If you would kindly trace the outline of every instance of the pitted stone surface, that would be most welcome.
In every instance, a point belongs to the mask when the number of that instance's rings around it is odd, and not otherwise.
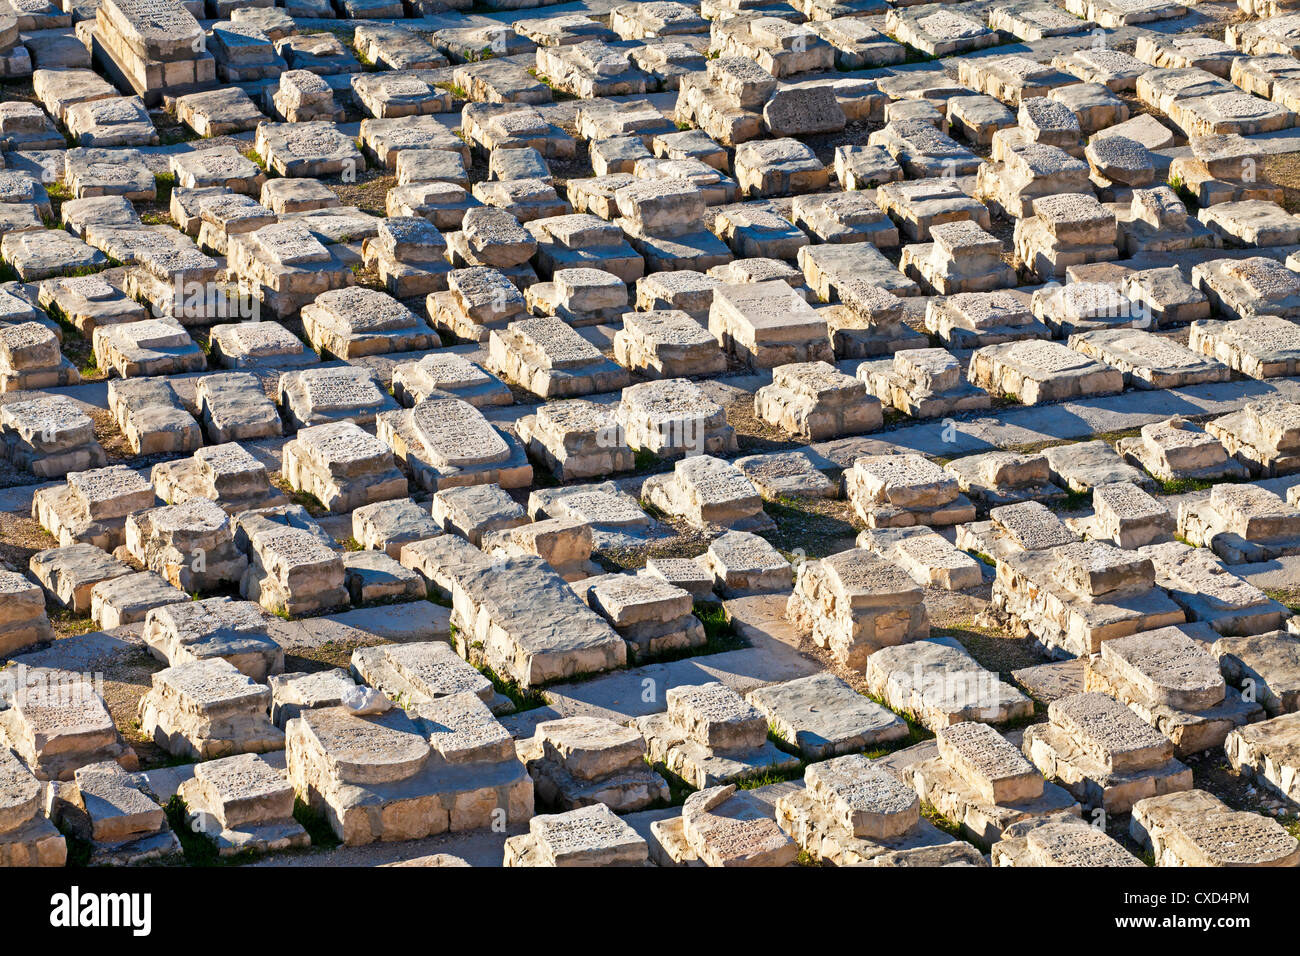
[[[1166,738],[1139,718],[1128,708],[1111,697],[1098,693],[1084,693],[1058,699],[1049,704],[1049,720],[1069,733],[1076,744],[1112,771],[1149,768],[1172,755],[1172,746]]]
[[[1189,711],[1204,710],[1221,703],[1224,696],[1224,681],[1216,661],[1201,643],[1191,639],[1176,627],[1138,634],[1105,642],[1102,646],[1103,660],[1114,665],[1122,675],[1144,693],[1148,702]]]
[[[438,464],[453,467],[503,461],[509,456],[509,448],[498,432],[470,405],[454,400],[432,400],[421,403],[413,411],[413,421],[427,448]]]
[[[548,8],[546,0],[251,0],[12,0],[0,20],[0,256],[14,281],[0,283],[0,544],[25,564],[0,573],[0,737],[51,791],[41,802],[0,763],[0,866],[66,862],[78,788],[128,812],[91,821],[136,835],[112,862],[138,862],[175,839],[124,771],[141,745],[116,733],[134,705],[142,741],[196,768],[148,774],[225,857],[304,846],[298,801],[371,862],[409,841],[474,831],[449,853],[504,865],[1134,865],[1139,843],[1161,864],[1295,862],[1300,854],[1265,817],[1296,800],[1293,717],[1300,691],[1287,586],[1300,535],[1300,218],[1288,211],[1300,90],[1298,0],[1246,0],[1190,10],[1184,0],[1007,0],[919,5],[908,0],[661,0]],[[135,646],[157,659],[154,679],[63,712],[8,697],[19,667],[100,672]],[[937,631],[961,614],[1043,656],[1004,676]],[[1252,786],[1195,797],[1181,756],[1222,748]],[[347,646],[351,669],[282,674],[317,648]],[[1093,809],[1133,816],[1133,844],[1089,825]],[[671,812],[673,775],[698,791]],[[939,738],[897,751],[918,723]]]
[[[994,804],[1019,802],[1041,796],[1044,780],[1033,766],[993,728],[985,724],[967,722],[940,729],[937,733],[939,753],[983,798]]]
[[[697,686],[673,688],[667,692],[668,711],[670,718],[680,726],[696,741],[708,747],[722,749],[739,749],[759,746],[766,737],[767,723],[762,714],[733,691],[718,683]]]
[[[917,824],[920,812],[920,802],[915,792],[883,768],[875,766],[864,755],[849,755],[812,765],[805,777],[805,783],[810,794],[826,803],[842,824],[856,836],[872,839],[887,839],[901,836]]]
[[[424,766],[430,755],[429,742],[415,721],[403,711],[395,710],[376,717],[359,717],[342,708],[318,708],[306,710],[299,718],[304,731],[310,735],[333,775],[343,782],[357,784],[391,783],[410,777]]]

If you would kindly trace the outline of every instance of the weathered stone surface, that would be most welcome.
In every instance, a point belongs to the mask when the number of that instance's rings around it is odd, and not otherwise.
[[[1170,742],[1117,701],[1103,694],[1087,693],[1057,699],[1049,705],[1049,722],[1026,732],[1023,751],[1048,776],[1061,782],[1085,804],[1101,806],[1108,812],[1125,812],[1139,799],[1191,788],[1191,771],[1173,758],[1173,749]]]
[[[468,641],[482,642],[484,659],[495,669],[509,674],[523,686],[532,686],[581,673],[597,672],[624,665],[626,658],[626,643],[609,624],[584,605],[558,574],[540,558],[507,558],[492,566],[468,568],[453,577],[453,618],[461,622]]]
[[[945,638],[934,638],[877,650],[866,659],[865,674],[868,688],[895,709],[912,715],[914,719],[933,730],[970,720],[996,724],[1020,719],[1033,713],[1033,702],[980,665],[953,640]]]
[[[1214,657],[1209,653],[1207,638],[1215,633],[1201,626],[1199,633],[1194,626],[1170,627],[1115,639],[1120,643],[1089,662],[1085,685],[1091,690],[1100,690],[1124,702],[1140,717],[1171,740],[1179,757],[1220,746],[1232,728],[1262,717],[1262,706],[1226,687]]]
[[[13,0],[0,14],[0,167],[0,458],[10,571],[0,570],[0,739],[55,785],[38,808],[16,782],[11,814],[0,798],[0,863],[63,862],[63,830],[87,837],[92,863],[169,862],[177,836],[158,825],[159,804],[184,783],[188,827],[229,856],[302,847],[297,799],[350,845],[457,834],[458,847],[411,865],[732,865],[1132,865],[1137,849],[1088,823],[1188,789],[1188,766],[1224,746],[1248,787],[1197,774],[1217,798],[1270,816],[1297,808],[1289,717],[1300,702],[1289,571],[1300,556],[1299,223],[1284,192],[1300,84],[1299,0],[1241,0],[1239,16],[1164,0],[993,0],[944,8],[901,0],[660,0],[518,14],[538,0],[285,0],[67,0]],[[16,714],[10,689],[52,667],[107,677],[96,701],[68,716]],[[1004,739],[899,747],[908,723],[948,734],[960,725],[998,726],[1035,770],[1019,781],[980,764]],[[123,779],[131,751],[109,728],[135,717],[153,749],[199,764]],[[982,647],[930,632],[959,618],[1042,654],[1005,658],[1006,682]],[[753,724],[731,737],[665,694],[702,686]],[[122,683],[133,647],[158,657],[159,687]],[[1223,852],[1213,839],[1160,856],[1182,862]],[[700,791],[685,813],[669,808],[673,780]],[[303,672],[342,646],[354,668]],[[46,718],[72,745],[34,743]],[[1243,860],[1272,837],[1244,838]]]
[[[112,717],[90,674],[38,667],[18,669],[12,676],[17,679],[5,688],[9,707],[0,713],[0,729],[7,738],[6,754],[11,748],[36,778],[43,781],[72,781],[78,768],[105,761],[117,761],[124,769],[136,770],[138,760],[115,727]]]
[[[671,474],[648,478],[642,487],[642,496],[667,514],[678,515],[696,527],[721,526],[741,531],[757,530],[771,526],[771,521],[762,510],[762,499],[756,487],[732,464],[708,455],[697,455],[677,461]]]
[[[1105,367],[1082,354],[1057,343],[1033,340],[986,346],[972,357],[968,375],[971,382],[995,394],[1008,394],[1029,405],[1058,401],[1082,395],[1115,394],[1123,389],[1123,374],[1118,370]]]
[[[414,407],[378,415],[376,421],[377,434],[422,488],[435,491],[454,487],[494,482],[504,488],[526,487],[532,480],[533,473],[524,450],[513,436],[490,424],[480,411],[468,402],[448,396],[427,399]]]
[[[1275,821],[1254,813],[1230,810],[1217,798],[1204,790],[1190,790],[1185,792],[1144,799],[1134,806],[1130,826],[1132,836],[1153,852],[1158,864],[1177,866],[1295,866],[1300,859],[1300,844]]]
[[[295,438],[284,447],[282,473],[291,488],[310,494],[332,511],[347,512],[360,506],[404,496],[407,491],[406,477],[397,469],[389,447],[348,420],[301,429]]]
[[[265,680],[268,674],[283,671],[284,654],[282,649],[268,637],[266,619],[252,602],[233,601],[229,598],[214,598],[185,603],[175,602],[150,609],[145,616],[144,641],[155,657],[174,666],[221,657],[254,680]]]
[[[871,654],[881,648],[901,644],[929,636],[929,624],[923,601],[923,592],[904,571],[869,551],[859,549],[839,553],[819,561],[805,562],[798,569],[794,591],[787,605],[787,616],[800,631],[810,633],[814,642],[830,651],[846,666],[861,670]]]
[[[1300,685],[1297,681],[1300,658],[1300,638],[1281,630],[1250,636],[1231,636],[1218,639],[1211,647],[1211,653],[1218,659],[1221,671],[1229,684],[1251,691],[1254,697],[1271,716],[1300,710]]]
[[[166,751],[175,755],[203,759],[242,753],[262,753],[284,748],[284,733],[271,724],[266,713],[270,699],[270,690],[252,681],[226,661],[215,658],[166,668],[154,675],[152,688],[139,702],[140,729]]]
[[[891,712],[859,694],[841,679],[830,674],[819,674],[750,691],[746,698],[765,714],[769,723],[783,739],[800,750],[805,757],[817,759],[874,747],[907,736],[906,723]]]
[[[1288,714],[1273,719],[1238,728],[1229,735],[1225,747],[1229,760],[1235,769],[1253,776],[1258,782],[1281,796],[1293,806],[1297,803],[1296,780],[1299,715]]]
[[[504,865],[508,867],[535,866],[648,866],[648,847],[645,840],[603,803],[590,806],[553,815],[543,814],[531,818],[527,835],[509,838],[506,843]]]
[[[779,366],[773,370],[773,384],[759,389],[755,396],[755,414],[763,419],[802,440],[821,440],[878,428],[883,419],[878,407],[866,394],[865,384],[840,372],[827,362],[806,362]]]
[[[1071,794],[1054,784],[1044,782],[1032,765],[992,728],[985,724],[963,723],[940,732],[940,738],[948,736],[948,743],[923,745],[925,749],[900,769],[921,797],[981,845],[994,844],[1009,826],[1022,821],[1065,814],[1078,815],[1081,809]],[[1008,794],[1012,798],[1003,804],[988,800],[989,792]],[[953,757],[952,763],[940,748],[945,748]]]
[[[595,717],[572,717],[540,723],[532,740],[520,745],[520,754],[534,780],[538,800],[546,805],[570,811],[585,806],[602,805],[616,811],[635,811],[666,796],[667,783],[644,764],[645,741],[635,729]]]
[[[868,529],[859,534],[857,543],[861,547],[868,548],[899,565],[920,585],[956,591],[977,587],[983,582],[983,574],[977,561],[959,550],[940,534],[924,526]]]
[[[0,811],[0,860],[11,866],[63,866],[66,861],[67,851],[65,839],[40,812],[40,786],[37,780],[8,748],[0,749]]]
[[[860,519],[870,528],[905,527],[921,524],[941,526],[974,519],[974,506],[958,490],[957,481],[941,468],[918,455],[874,455],[857,459],[845,477],[847,495]]]
[[[282,765],[277,767],[262,755],[246,754],[206,762],[196,767],[194,777],[183,782],[178,792],[187,805],[187,820],[196,831],[215,840],[219,855],[226,856],[252,852],[262,853],[310,845],[308,834],[293,818],[294,793]]]
[[[1143,863],[1125,850],[1118,842],[1094,825],[1068,815],[1021,821],[1003,830],[1002,839],[991,847],[993,866],[1063,867],[1141,867]]]
[[[286,751],[290,780],[298,796],[325,815],[338,838],[349,845],[413,838],[486,826],[499,808],[513,824],[530,818],[533,811],[533,783],[515,756],[512,742],[484,704],[472,694],[458,694],[415,708],[413,714],[394,709],[378,716],[357,716],[345,708],[325,707],[308,710],[288,724]]]
[[[798,853],[798,846],[780,828],[764,806],[747,791],[736,790],[734,783],[704,790],[688,797],[682,812],[682,835],[693,856],[709,866],[784,866],[793,863]]]

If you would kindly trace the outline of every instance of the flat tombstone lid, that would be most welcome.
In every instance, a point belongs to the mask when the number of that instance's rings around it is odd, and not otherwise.
[[[358,784],[393,782],[409,778],[424,766],[430,752],[429,742],[405,712],[398,710],[390,711],[378,718],[361,718],[340,707],[307,710],[301,717],[325,760],[340,782]]]
[[[441,466],[458,467],[504,462],[511,455],[508,444],[479,411],[467,403],[457,400],[431,400],[419,404],[412,411],[412,421],[431,458]]]

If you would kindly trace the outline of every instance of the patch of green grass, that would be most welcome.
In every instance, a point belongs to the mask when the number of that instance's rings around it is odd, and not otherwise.
[[[62,351],[71,358],[84,351],[87,355],[85,366],[79,370],[83,376],[98,374],[97,360],[90,343],[76,325],[72,323],[57,303],[52,302],[45,310],[58,324],[62,331]]]
[[[306,509],[312,517],[319,518],[329,513],[329,511],[320,500],[310,493],[302,490],[293,489],[285,485],[282,490],[286,493],[290,500]]]
[[[883,416],[882,426],[888,428],[903,422],[913,420],[899,409],[890,406],[883,409]]]
[[[1091,488],[1085,491],[1067,490],[1063,497],[1048,501],[1048,507],[1052,510],[1060,512],[1072,512],[1086,509],[1090,506],[1092,499]]]
[[[669,517],[665,512],[646,498],[641,498],[638,505],[652,518],[658,521],[667,521]]]
[[[930,62],[940,58],[927,53],[909,44],[890,34],[885,34],[891,39],[903,46],[905,51],[905,56],[904,63],[909,64]]]
[[[351,27],[335,26],[329,26],[316,33],[324,32],[330,33],[340,39],[344,46],[351,46],[355,35],[355,28]]]
[[[1168,495],[1176,495],[1209,489],[1218,482],[1212,480],[1185,478],[1158,482],[1162,493]]]
[[[733,781],[738,790],[753,790],[766,786],[798,779],[802,777],[804,770],[804,765],[802,761],[797,765],[786,769],[780,769],[774,764],[765,769],[757,771]]]
[[[341,544],[345,551],[352,552],[360,552],[367,549],[353,537],[351,536],[341,542]]]
[[[202,138],[194,130],[183,124],[177,123],[165,127],[159,130],[159,139],[160,145],[167,146],[195,141]]]
[[[551,90],[555,101],[559,102],[576,100],[580,98],[563,89],[557,87],[549,77],[541,73],[535,68],[528,68],[527,72],[536,79]]]
[[[60,825],[58,829],[65,838],[66,850],[66,866],[83,868],[89,866],[93,849],[93,843],[72,833],[66,826]]]
[[[695,604],[693,612],[704,628],[706,641],[702,646],[680,648],[655,654],[640,655],[630,649],[628,666],[641,666],[651,663],[664,663],[696,657],[716,654],[739,649],[749,646],[748,642],[738,633],[721,605],[705,604]]]
[[[1126,429],[1120,429],[1107,432],[1101,432],[1093,434],[1090,438],[1084,439],[1087,441],[1102,441],[1113,446],[1118,440],[1126,438],[1137,437],[1141,435],[1141,425]]]
[[[250,147],[249,149],[243,151],[241,155],[255,164],[265,172],[271,178],[279,175],[269,167],[267,163],[254,148]]]
[[[1300,614],[1300,588],[1263,588],[1264,593],[1270,598],[1285,606],[1294,613]]]
[[[292,488],[289,484],[277,475],[272,478],[272,484],[294,503],[299,505],[306,509],[312,517],[318,518],[328,515],[329,511],[314,495],[308,492]]]
[[[169,204],[172,192],[176,184],[176,176],[172,173],[168,172],[166,173],[155,174],[154,178],[156,187],[156,202],[163,204]]]
[[[179,840],[186,864],[193,866],[216,866],[222,862],[215,842],[206,836],[195,832],[190,829],[187,822],[187,805],[179,795],[173,795],[164,808],[168,824]]]
[[[296,797],[292,817],[308,832],[313,848],[330,849],[339,846],[341,842],[324,816]]]
[[[843,503],[821,498],[800,498],[781,496],[776,499],[764,501],[764,511],[775,521],[776,529],[759,532],[794,565],[803,560],[821,558],[853,546],[852,542],[856,533]]]
[[[75,267],[61,272],[60,275],[64,277],[72,277],[85,276],[95,274],[109,267],[119,267],[123,264],[109,257],[107,265],[87,265]]]
[[[79,617],[71,609],[63,608],[49,612],[49,618],[52,624],[65,635],[77,635],[89,633],[96,631],[98,627],[92,618],[86,617]]]
[[[1293,837],[1300,839],[1300,816],[1294,815],[1288,815],[1275,818],[1282,827]]]
[[[504,678],[486,665],[480,665],[476,668],[490,680],[497,692],[510,699],[515,706],[516,713],[542,707],[548,704],[547,697],[538,689],[524,689],[512,678]]]
[[[938,829],[956,838],[961,839],[960,826],[944,816],[934,807],[928,803],[922,801],[921,813],[924,818]]]
[[[452,82],[444,81],[435,83],[435,87],[451,92],[453,96],[459,99],[469,99],[469,93],[462,87]]]
[[[1081,510],[1089,506],[1092,499],[1091,489],[1084,491],[1078,491],[1072,490],[1067,492],[1062,502],[1063,509],[1068,511]]]
[[[865,756],[871,759],[878,759],[887,755],[933,738],[934,734],[926,728],[909,713],[902,712],[898,714],[908,727],[908,732],[906,736],[894,741],[890,741],[864,751]],[[883,699],[877,695],[871,694],[862,694],[869,699],[887,709],[890,709]]]
[[[1168,180],[1168,185],[1185,205],[1189,214],[1194,215],[1198,212],[1200,207],[1197,196],[1178,175],[1171,175]]]
[[[723,650],[739,649],[747,645],[728,616],[724,606],[720,603],[714,604],[696,603],[693,608],[693,613],[703,626],[708,644]]]
[[[965,619],[946,626],[936,626],[931,629],[931,638],[945,637],[955,641],[983,667],[998,674],[1004,680],[1011,681],[1012,671],[1041,663],[1041,656],[1031,643],[1008,632],[1005,628],[978,624],[975,619]]]
[[[635,450],[634,457],[634,471],[638,473],[655,468],[659,463],[659,459],[651,450],[644,448],[640,448]]]
[[[531,449],[527,449],[526,452],[530,462],[533,466],[533,488],[546,488],[557,487],[561,484],[551,469],[551,465],[539,455],[533,453]]]
[[[669,806],[681,806],[690,795],[698,789],[670,770],[662,763],[653,763],[647,758],[643,758],[646,764],[667,781],[669,789]]]

